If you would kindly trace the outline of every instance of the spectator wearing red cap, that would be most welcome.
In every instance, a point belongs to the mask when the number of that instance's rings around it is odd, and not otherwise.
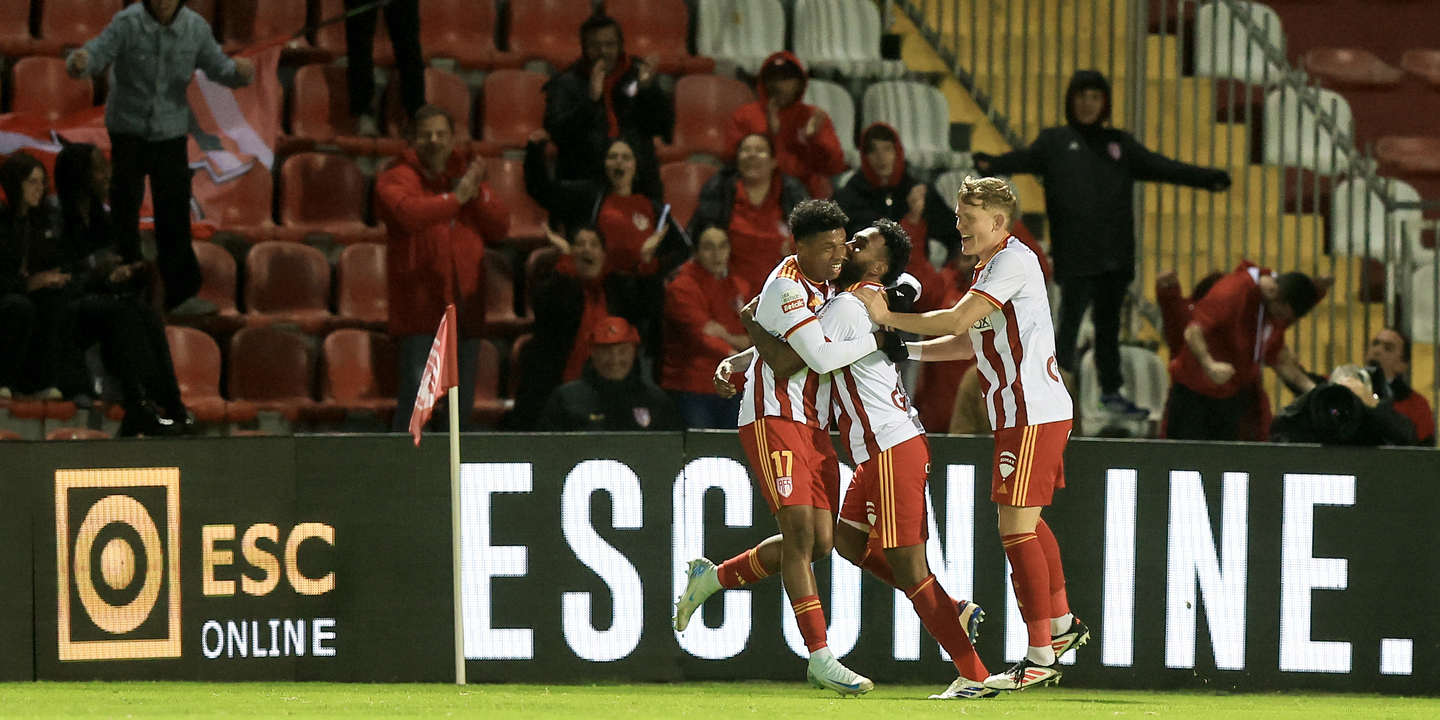
[[[780,172],[798,178],[815,198],[829,198],[832,190],[829,178],[846,170],[843,150],[828,114],[821,108],[802,102],[808,83],[808,77],[798,57],[786,50],[769,55],[761,69],[757,89],[759,100],[738,107],[729,121],[726,142],[728,153],[727,161],[733,159],[742,140],[750,134],[765,134],[771,141]]]
[[[390,334],[397,339],[400,377],[392,431],[405,433],[435,332],[448,304],[456,304],[460,340],[460,406],[471,407],[481,336],[485,321],[484,245],[505,239],[509,229],[509,213],[502,199],[484,183],[484,162],[478,159],[468,163],[456,149],[453,120],[444,110],[428,104],[417,111],[411,125],[410,149],[391,167],[378,175],[375,190],[376,212],[387,228],[387,275]]]
[[[580,379],[562,385],[549,396],[536,429],[542,431],[610,431],[677,430],[681,429],[669,397],[644,376],[635,358],[641,335],[623,318],[605,317],[595,325],[588,339],[590,349],[589,360]]]
[[[729,429],[735,427],[739,411],[739,397],[723,398],[716,394],[711,378],[718,363],[729,355],[752,346],[738,312],[751,294],[747,283],[729,272],[730,242],[723,229],[712,226],[702,230],[697,239],[695,257],[682,265],[666,289],[663,326],[665,348],[661,387],[670,392],[686,428]]]

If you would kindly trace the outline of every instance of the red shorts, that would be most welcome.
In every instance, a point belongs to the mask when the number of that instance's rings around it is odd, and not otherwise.
[[[781,507],[796,505],[812,506],[834,512],[839,504],[839,471],[838,460],[828,431],[781,418],[765,417],[739,428],[740,438],[752,468],[756,473],[761,492],[773,513]]]
[[[1065,487],[1063,461],[1063,455],[1072,427],[1071,419],[1042,424],[1020,426],[994,431],[995,449],[991,499],[998,504],[1019,507],[1046,506],[1051,503],[1054,490]]]
[[[869,528],[885,549],[923,544],[928,538],[926,486],[930,465],[930,456],[926,436],[920,435],[882,452],[858,466],[848,489],[840,515],[841,519],[853,525]]]

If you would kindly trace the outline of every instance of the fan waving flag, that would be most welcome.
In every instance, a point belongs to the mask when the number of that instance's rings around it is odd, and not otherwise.
[[[416,446],[420,446],[422,429],[431,416],[436,401],[450,388],[458,386],[458,373],[455,305],[450,304],[442,318],[425,366],[410,421],[409,428]]]

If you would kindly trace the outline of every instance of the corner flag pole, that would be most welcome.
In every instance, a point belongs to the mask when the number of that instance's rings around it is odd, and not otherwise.
[[[449,432],[452,528],[452,557],[455,684],[466,685],[466,679],[462,593],[461,533],[460,444],[459,426],[460,422],[458,387],[452,386],[448,389],[449,411]]]

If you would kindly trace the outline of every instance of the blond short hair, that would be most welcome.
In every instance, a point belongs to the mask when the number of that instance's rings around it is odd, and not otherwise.
[[[1012,221],[1018,216],[1018,201],[1006,180],[992,177],[978,178],[967,176],[957,193],[957,204],[978,206],[986,210],[999,210],[1005,213],[1008,220]]]

